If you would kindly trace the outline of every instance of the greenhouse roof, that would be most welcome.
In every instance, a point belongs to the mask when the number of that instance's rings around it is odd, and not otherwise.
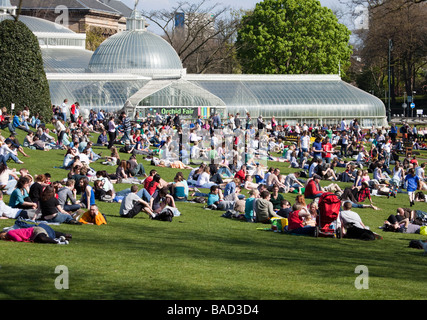
[[[29,16],[20,15],[19,20],[25,24],[33,33],[52,33],[61,34],[59,33],[76,34],[73,31],[59,24],[46,20],[34,17]],[[0,21],[6,20],[12,20],[14,19],[11,15],[2,14],[0,17]]]
[[[42,49],[42,55],[44,64],[44,68],[47,73],[85,73],[87,68],[88,64],[93,52],[88,50],[74,49],[60,49],[56,48],[54,49]]]
[[[302,106],[328,105],[336,107],[346,107],[356,105],[360,108],[364,106],[374,107],[379,111],[383,110],[384,106],[381,100],[345,82],[337,75],[217,75],[186,75],[185,79],[196,84],[221,98],[228,106],[268,106],[273,109],[278,108],[284,105],[291,106]]]

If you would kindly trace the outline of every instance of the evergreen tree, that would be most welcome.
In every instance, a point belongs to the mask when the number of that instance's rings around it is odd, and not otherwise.
[[[36,37],[28,27],[20,21],[8,20],[3,20],[0,25],[0,107],[6,107],[10,111],[12,102],[15,104],[15,110],[21,110],[27,105],[30,109],[31,114],[39,113],[45,120],[50,119],[52,113],[49,86],[44,69],[41,51]]]

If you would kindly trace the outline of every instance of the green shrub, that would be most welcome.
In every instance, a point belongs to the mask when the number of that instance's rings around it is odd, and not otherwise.
[[[13,102],[15,105],[15,110],[21,110],[26,106],[30,107],[31,114],[39,113],[45,119],[49,119],[51,112],[51,104],[49,86],[43,66],[42,54],[36,37],[28,27],[23,23],[19,21],[9,20],[5,20],[0,23],[0,90],[2,94],[0,96],[0,107],[7,107],[9,112]]]

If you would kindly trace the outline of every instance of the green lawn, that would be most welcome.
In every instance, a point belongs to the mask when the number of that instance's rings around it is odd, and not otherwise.
[[[427,278],[424,271],[427,257],[419,250],[408,248],[410,239],[425,239],[420,235],[381,232],[378,228],[398,206],[409,206],[407,194],[398,194],[396,199],[375,196],[374,202],[381,210],[377,211],[366,209],[357,210],[365,224],[382,235],[385,239],[369,242],[346,239],[318,238],[288,235],[258,229],[266,226],[222,218],[220,211],[203,210],[203,204],[177,203],[182,215],[171,222],[151,221],[146,215],[141,213],[133,219],[119,218],[119,203],[99,203],[100,210],[107,215],[108,224],[101,226],[84,225],[80,226],[68,225],[52,226],[58,230],[72,233],[73,239],[68,246],[4,242],[0,242],[0,299],[29,300],[39,299],[56,300],[130,299],[159,300],[277,300],[321,299],[356,300],[401,300],[426,299],[425,286]],[[65,178],[67,171],[53,167],[62,165],[64,151],[45,152],[28,150],[29,158],[20,158],[25,162],[22,166],[10,162],[10,167],[27,167],[32,175],[49,172],[54,180]],[[64,273],[55,273],[56,266],[65,266],[69,273],[69,290],[60,290],[55,287],[55,279]],[[368,289],[359,290],[354,286],[360,273],[355,273],[356,268],[362,265],[369,270]],[[162,177],[171,182],[177,170],[157,168]],[[283,173],[291,171],[285,163],[269,163],[280,168]],[[14,220],[0,220],[0,228],[11,226]],[[147,172],[153,167],[139,155],[138,160],[143,162]],[[427,205],[417,203],[415,209],[426,209]],[[96,170],[106,167],[96,162],[93,166]],[[296,195],[285,194],[285,198],[294,201]],[[109,152],[104,148],[96,148],[105,155]],[[117,191],[130,186],[116,185]],[[19,138],[22,143],[25,134],[20,133]],[[107,167],[110,172],[114,171],[116,167]],[[183,170],[186,177],[190,170]]]

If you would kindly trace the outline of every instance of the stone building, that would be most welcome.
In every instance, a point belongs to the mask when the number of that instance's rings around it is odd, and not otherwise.
[[[88,29],[96,27],[101,29],[103,36],[108,37],[126,29],[126,19],[132,13],[132,9],[119,0],[22,0],[21,15],[37,17],[63,25],[68,28],[77,33],[85,33]],[[11,0],[11,4],[14,6],[19,6],[19,0]]]

